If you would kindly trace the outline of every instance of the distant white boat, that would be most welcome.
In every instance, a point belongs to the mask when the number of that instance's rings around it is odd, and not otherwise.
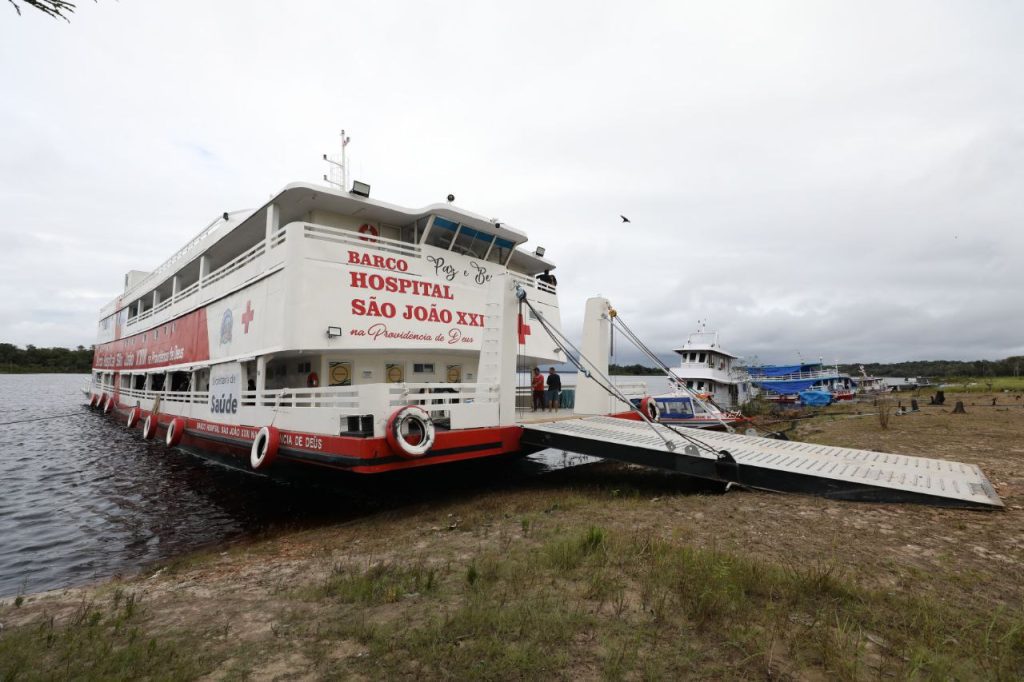
[[[686,388],[724,410],[734,410],[751,398],[751,386],[749,376],[738,364],[740,357],[722,348],[717,332],[708,332],[701,329],[689,335],[683,345],[673,351],[681,356],[680,365],[672,370]]]

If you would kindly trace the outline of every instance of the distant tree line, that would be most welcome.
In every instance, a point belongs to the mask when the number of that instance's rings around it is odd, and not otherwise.
[[[649,367],[639,364],[625,365],[609,364],[609,375],[629,375],[633,376],[644,375],[662,375],[663,371],[659,368]]]
[[[924,361],[911,361],[896,363],[863,363],[864,369],[869,376],[888,377],[925,377],[929,378],[1019,376],[1024,368],[1024,356],[1013,356],[1002,360],[950,361],[946,360]],[[848,373],[852,376],[860,376],[859,364],[853,365],[840,365],[840,370]]]
[[[962,361],[934,360],[911,361],[895,363],[862,363],[867,376],[886,377],[919,377],[938,378],[971,377],[998,377],[1021,376],[1024,371],[1024,356],[1014,356],[1001,360],[992,361],[988,360]],[[659,369],[638,364],[626,365],[610,364],[609,371],[610,375],[659,375],[663,372]],[[855,377],[860,375],[860,363],[854,364],[839,365],[840,370]]]
[[[23,349],[11,343],[0,343],[0,373],[89,373],[92,367],[93,357],[93,348],[87,348],[81,345],[74,349],[56,347],[44,348],[28,345]]]

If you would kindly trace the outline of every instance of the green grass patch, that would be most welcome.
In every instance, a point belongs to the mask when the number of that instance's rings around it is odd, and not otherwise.
[[[67,619],[59,620],[46,614],[21,627],[5,629],[0,635],[0,680],[7,682],[18,680],[83,679],[88,680],[169,679],[193,678],[204,671],[204,658],[195,648],[180,640],[149,636],[145,630],[140,607],[134,595],[116,591],[110,605],[102,606],[85,601]]]
[[[341,565],[337,566],[329,577],[313,591],[314,598],[325,598],[336,599],[342,602],[372,605],[398,602],[404,597],[434,592],[438,588],[437,570],[422,564],[416,564],[407,567],[391,563],[381,563],[364,570],[360,570]]]

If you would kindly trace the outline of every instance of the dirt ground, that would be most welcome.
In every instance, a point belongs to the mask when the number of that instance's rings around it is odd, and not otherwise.
[[[490,560],[499,576],[503,556],[530,566],[531,557],[548,556],[565,535],[600,528],[597,545],[607,536],[712,552],[798,572],[815,566],[865,594],[906,595],[963,615],[962,631],[996,613],[1024,614],[1024,401],[1004,394],[948,394],[945,406],[931,406],[919,396],[920,412],[894,417],[883,430],[871,402],[831,407],[814,418],[766,426],[788,428],[791,439],[976,463],[984,471],[1007,507],[1002,511],[965,511],[924,506],[855,503],[747,490],[718,493],[671,475],[607,462],[546,475],[515,489],[479,492],[326,527],[290,533],[184,557],[134,576],[87,587],[51,592],[0,605],[0,646],[16,632],[80,619],[87,605],[118,603],[130,593],[144,611],[135,628],[155,643],[166,637],[196,652],[195,665],[148,673],[136,668],[123,675],[216,679],[304,679],[381,676],[458,677],[474,668],[445,668],[435,641],[396,639],[398,632],[420,632],[435,614],[445,612],[445,628],[474,595],[465,588]],[[690,650],[686,664],[657,659],[684,655],[641,637],[635,653],[610,654],[611,642],[631,642],[636,633],[619,632],[606,606],[596,606],[573,639],[562,644],[569,657],[537,670],[529,660],[508,662],[508,652],[474,652],[483,661],[494,661],[481,677],[645,678],[678,675],[715,678],[782,677],[805,679],[888,677],[890,668],[871,662],[875,639],[869,632],[849,649],[856,665],[821,654],[801,655],[794,637],[783,652],[772,638],[751,635],[750,656]],[[918,666],[906,652],[892,655],[896,677],[957,677],[934,661]],[[368,584],[366,594],[352,592],[357,579],[380,566],[407,568],[391,594],[386,581]],[[584,583],[593,604],[594,577],[571,567],[544,579],[569,593]],[[43,652],[14,669],[14,678],[53,677],[56,657]],[[735,630],[700,630],[691,614],[677,624],[680,637]],[[1005,677],[1007,668],[988,669],[981,660],[969,675]],[[335,609],[340,576],[344,576],[345,612]],[[372,644],[381,628],[398,628],[387,643]],[[606,643],[595,649],[586,632],[599,632]],[[1021,634],[1011,629],[1009,647],[1021,647]],[[951,413],[956,399],[965,401],[966,414]],[[430,567],[427,585],[420,584],[422,567]],[[604,561],[597,570],[607,574],[615,564]],[[84,677],[100,676],[95,668],[85,668]],[[501,602],[500,608],[514,608],[514,599]],[[432,587],[435,567],[441,588]],[[110,651],[129,644],[106,643]],[[908,408],[911,395],[897,397]]]

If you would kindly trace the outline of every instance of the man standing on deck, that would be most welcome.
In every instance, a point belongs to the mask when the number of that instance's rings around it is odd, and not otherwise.
[[[547,396],[548,406],[551,411],[557,411],[559,396],[561,389],[561,382],[560,377],[556,372],[554,367],[550,367],[547,379]]]
[[[545,398],[544,394],[545,384],[545,380],[538,367],[534,367],[531,386],[533,402],[533,411],[540,409],[543,411],[545,404]]]

